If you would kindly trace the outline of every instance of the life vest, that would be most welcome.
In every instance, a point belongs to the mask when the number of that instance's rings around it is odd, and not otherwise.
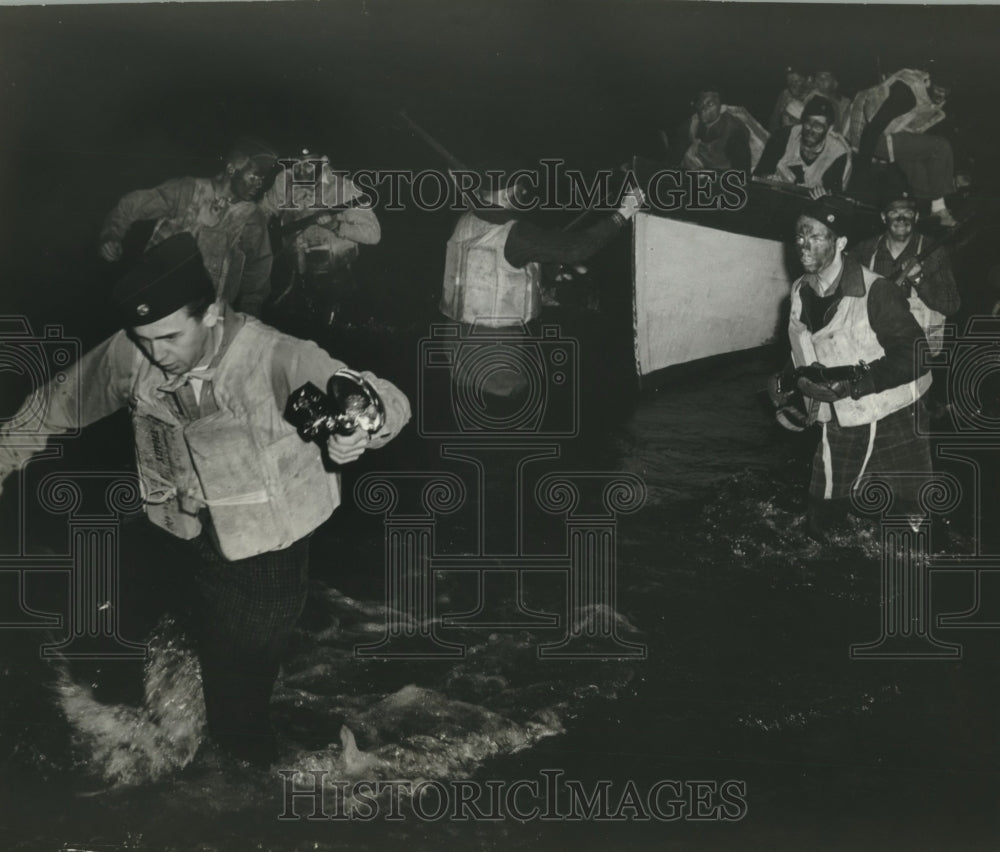
[[[744,107],[721,105],[721,113],[730,115],[747,128],[751,163],[751,172],[755,169],[769,137],[768,132]],[[697,132],[701,122],[697,113],[692,116],[688,134],[691,145],[689,152],[696,155],[699,145],[707,147],[713,156],[719,157],[714,162],[704,161],[700,168],[715,169],[726,167],[717,164],[725,162],[724,150],[728,137],[723,137],[707,142],[698,138]]]
[[[801,293],[804,277],[800,277],[792,286],[789,332],[793,363],[797,367],[818,363],[832,367],[874,362],[886,354],[868,320],[868,300],[872,283],[881,277],[865,267],[860,267],[865,291],[863,296],[842,296],[829,323],[815,333],[810,332],[801,319],[802,306]],[[846,398],[833,403],[839,424],[846,427],[870,424],[912,404],[926,392],[932,382],[930,373],[926,372],[915,380],[877,393],[866,395],[857,400]],[[819,403],[816,420],[826,422],[832,419],[830,403]],[[856,262],[845,259],[845,263]]]
[[[190,200],[176,217],[159,219],[148,242],[148,248],[180,232],[190,232],[196,239],[206,269],[215,285],[217,297],[233,305],[238,298],[246,256],[237,244],[243,229],[252,216],[262,216],[256,204],[250,201],[236,201],[218,209],[212,209],[217,200],[212,180],[203,178],[192,179],[193,189]]]
[[[935,355],[943,350],[945,315],[930,307],[922,300],[915,286],[910,286],[909,291],[908,302],[912,314],[924,332],[929,345],[930,352]],[[868,265],[871,269],[874,266],[879,247],[882,243],[881,237],[876,243]],[[923,234],[917,234],[918,241],[915,250],[915,256],[919,256],[923,246]]]
[[[181,422],[163,389],[163,373],[136,350],[130,399],[138,470],[150,521],[181,539],[192,539],[203,530],[199,514],[206,506],[211,519],[210,528],[221,554],[228,560],[236,560],[288,547],[323,523],[340,503],[340,477],[325,470],[318,444],[302,440],[292,425],[285,421],[275,403],[271,374],[273,350],[284,335],[248,317],[230,315],[230,321],[244,320],[216,368],[210,387],[219,410],[188,423]]]
[[[858,151],[862,134],[867,124],[877,113],[889,96],[891,86],[896,82],[902,82],[908,86],[916,99],[916,104],[907,112],[891,120],[884,132],[892,161],[891,134],[899,132],[924,133],[945,118],[945,111],[931,101],[928,92],[931,77],[926,72],[908,69],[902,69],[889,77],[880,84],[858,93],[852,102],[847,134],[848,140],[853,150]]]
[[[538,318],[541,309],[540,272],[538,263],[529,263],[520,269],[511,265],[504,256],[504,248],[514,221],[498,224],[486,222],[470,211],[462,215],[447,245],[446,262],[440,310],[445,316],[456,321],[494,327],[508,326]]]
[[[759,121],[744,108],[739,106],[723,105],[722,110],[738,119],[749,130],[749,140],[751,155],[751,171],[756,168],[770,135]]]
[[[811,164],[806,164],[801,155],[801,126],[796,126],[791,129],[785,150],[776,167],[776,173],[781,180],[795,184],[797,176],[792,167],[797,166],[801,167],[804,175],[803,185],[810,188],[823,186],[823,177],[827,169],[840,157],[846,155],[847,161],[843,177],[842,190],[850,178],[851,168],[851,152],[846,140],[834,130],[828,131],[822,151]]]

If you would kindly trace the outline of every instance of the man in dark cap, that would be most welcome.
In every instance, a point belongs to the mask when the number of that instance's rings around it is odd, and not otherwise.
[[[835,117],[834,130],[841,134],[845,131],[851,103],[849,98],[839,95],[839,81],[835,73],[831,70],[824,70],[830,67],[824,64],[821,70],[817,70],[813,76],[813,83],[816,93],[828,99],[834,107]]]
[[[793,368],[814,368],[810,376],[788,371],[781,384],[798,388],[806,399],[809,423],[820,422],[823,433],[813,461],[810,495],[809,529],[821,539],[846,513],[852,491],[866,474],[883,476],[893,487],[895,511],[916,517],[920,512],[917,496],[921,482],[932,470],[927,440],[915,427],[916,407],[931,384],[931,374],[919,368],[917,345],[924,333],[912,316],[904,292],[845,254],[851,209],[837,199],[827,197],[811,202],[796,222],[795,248],[805,273],[792,285],[789,330]],[[852,377],[823,376],[816,368],[855,367]]]
[[[942,246],[922,258],[929,240],[914,229],[919,217],[916,199],[904,193],[897,193],[888,198],[882,207],[881,218],[887,229],[882,233],[858,244],[851,249],[852,257],[875,272],[900,286],[909,301],[912,313],[926,333],[932,352],[938,352],[942,349],[945,318],[954,315],[960,308],[960,297],[946,250]]]
[[[267,228],[267,215],[257,206],[266,189],[271,185],[278,170],[277,156],[265,143],[245,137],[236,143],[226,159],[223,171],[211,179],[187,177],[170,180],[154,188],[137,190],[122,197],[106,219],[101,230],[99,254],[108,262],[121,259],[123,238],[135,222],[157,219],[154,230],[147,244],[147,249],[178,233],[185,232],[195,236],[206,268],[210,274],[217,296],[242,312],[257,316],[270,290],[272,255]]]
[[[763,180],[797,185],[807,188],[813,199],[826,192],[843,192],[851,174],[851,151],[846,141],[833,127],[837,119],[832,102],[817,94],[807,102],[803,110],[800,124],[779,130],[770,137],[754,172],[754,176]]]
[[[123,328],[68,368],[69,380],[53,383],[26,403],[24,411],[46,399],[42,427],[23,434],[16,425],[33,419],[17,415],[0,428],[0,480],[46,446],[48,438],[78,429],[124,408],[129,410],[135,435],[137,465],[147,517],[143,533],[147,553],[170,565],[172,582],[193,605],[209,731],[217,742],[241,757],[266,763],[276,752],[267,711],[283,649],[306,599],[309,535],[331,515],[340,502],[340,476],[332,467],[346,464],[393,438],[410,418],[408,399],[390,383],[367,373],[385,408],[384,424],[372,435],[361,427],[348,436],[337,435],[322,443],[304,441],[283,415],[290,392],[309,381],[321,387],[345,365],[315,345],[283,334],[218,302],[193,236],[182,232],[150,248],[116,287],[113,297]]]

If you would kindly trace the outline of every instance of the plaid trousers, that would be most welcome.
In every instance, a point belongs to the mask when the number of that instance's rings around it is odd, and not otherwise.
[[[846,428],[833,421],[822,425],[823,431],[813,461],[809,494],[813,499],[836,500],[847,498],[867,480],[879,479],[892,490],[893,503],[890,511],[894,514],[922,514],[918,499],[920,490],[932,474],[929,439],[917,431],[917,406],[924,405],[922,400],[870,424]]]

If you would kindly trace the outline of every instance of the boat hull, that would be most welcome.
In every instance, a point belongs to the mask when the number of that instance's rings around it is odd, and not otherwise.
[[[709,226],[641,212],[635,218],[633,242],[633,317],[635,366],[642,385],[664,370],[695,361],[758,348],[778,339],[793,277],[789,269],[786,244],[779,240],[724,231]]]

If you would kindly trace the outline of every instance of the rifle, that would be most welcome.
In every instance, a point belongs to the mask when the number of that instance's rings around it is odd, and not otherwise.
[[[788,393],[796,391],[798,378],[805,378],[816,384],[830,384],[843,381],[855,383],[870,369],[866,363],[862,362],[856,365],[841,365],[835,366],[811,365],[795,368],[790,375],[791,387],[785,387],[785,378],[787,374],[779,374],[777,392],[782,393]]]
[[[359,206],[361,202],[359,197],[343,204],[324,207],[308,215],[281,225],[277,232],[283,239],[298,233],[316,222],[324,216],[329,216]]]
[[[752,182],[783,194],[792,195],[806,200],[810,199],[808,188],[800,185],[787,183],[780,181],[754,177]],[[850,205],[859,210],[872,213],[881,212],[877,206],[861,201],[842,192],[830,191],[828,194]]]
[[[398,114],[415,133],[427,144],[444,158],[452,169],[456,171],[471,171],[468,167],[459,160],[439,142],[406,114],[405,110],[399,110]]]
[[[978,217],[974,214],[966,218],[955,227],[941,235],[929,241],[919,253],[901,263],[897,263],[895,271],[889,279],[894,285],[902,287],[906,282],[909,271],[917,264],[923,262],[939,249],[952,243],[960,244],[970,236],[973,230],[970,226]]]

